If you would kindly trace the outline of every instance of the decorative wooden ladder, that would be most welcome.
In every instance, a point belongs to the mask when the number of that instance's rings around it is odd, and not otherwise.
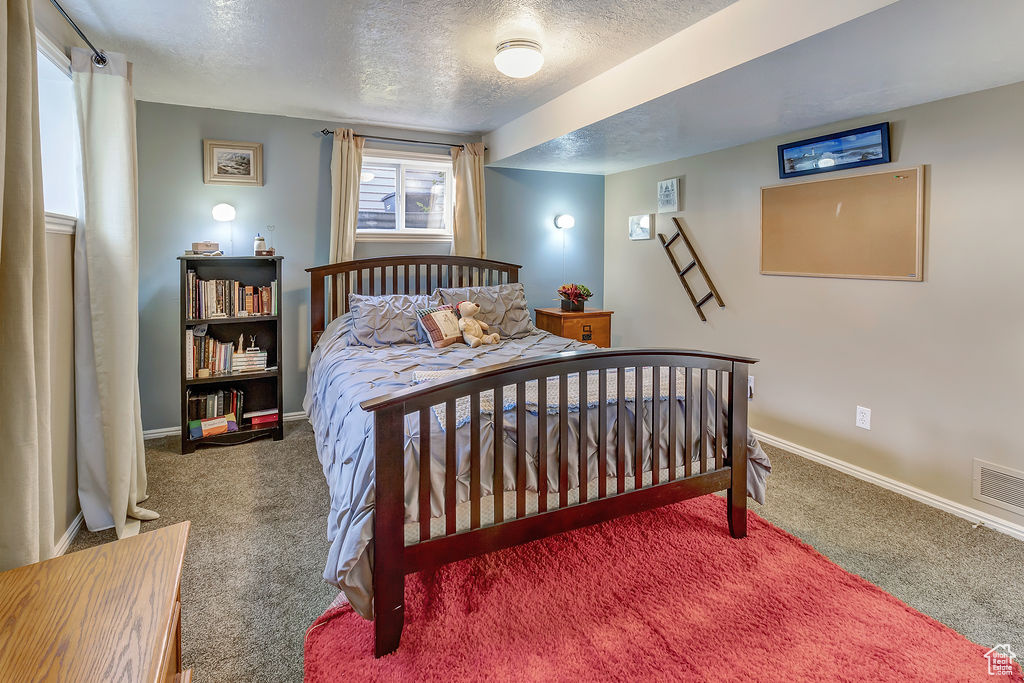
[[[676,233],[667,239],[659,232],[658,237],[670,262],[677,274],[695,310],[702,321],[707,321],[701,307],[714,297],[719,307],[725,307],[724,303],[712,281],[706,271],[692,245],[686,235],[678,218],[672,217],[676,227]],[[686,279],[686,275],[693,267],[697,268],[709,290],[700,300],[697,299]],[[687,249],[691,258],[690,263],[681,269],[671,249],[671,245],[677,238],[681,238]]]

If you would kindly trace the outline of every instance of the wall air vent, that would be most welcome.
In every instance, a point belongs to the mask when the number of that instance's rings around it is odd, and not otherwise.
[[[1024,514],[1024,471],[1014,469],[980,460],[975,458],[973,462],[973,497],[977,499],[1019,514]]]

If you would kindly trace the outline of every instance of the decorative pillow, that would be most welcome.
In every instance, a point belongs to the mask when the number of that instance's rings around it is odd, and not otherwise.
[[[426,335],[421,332],[417,323],[417,309],[430,307],[433,303],[429,295],[411,295],[399,294],[376,296],[349,294],[349,308],[352,315],[352,339],[359,344],[372,347],[388,346],[398,344],[415,344],[427,341]]]
[[[437,289],[434,293],[441,303],[456,306],[462,301],[470,300],[479,305],[480,310],[475,317],[491,326],[488,332],[496,332],[504,339],[515,339],[524,337],[537,332],[531,318],[522,283],[509,283],[502,285]]]
[[[442,348],[456,342],[462,341],[462,334],[459,328],[459,322],[454,308],[448,304],[416,311],[421,327],[433,348]]]

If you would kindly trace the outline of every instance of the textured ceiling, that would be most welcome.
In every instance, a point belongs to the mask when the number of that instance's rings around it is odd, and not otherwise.
[[[142,100],[342,121],[364,121],[410,128],[479,133],[492,130],[730,4],[734,0],[448,0],[381,0],[366,2],[338,2],[330,0],[160,0],[63,0],[66,9],[100,48],[124,52],[135,65],[135,95]],[[497,73],[492,61],[496,42],[511,38],[532,38],[543,43],[546,62],[539,75],[518,81]]]
[[[1024,42],[1020,38],[1020,27],[1024,25],[1024,2],[981,0],[961,3],[932,0],[903,0],[877,11],[515,155],[491,163],[497,166],[584,173],[607,174],[739,145],[756,140],[1024,80]]]

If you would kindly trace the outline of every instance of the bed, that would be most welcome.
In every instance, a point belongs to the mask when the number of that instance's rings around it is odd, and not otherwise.
[[[332,494],[327,536],[331,544],[324,578],[344,591],[355,611],[375,622],[375,654],[380,657],[398,648],[403,624],[404,575],[630,513],[721,490],[727,491],[729,531],[736,538],[746,535],[746,495],[762,500],[770,463],[746,426],[747,358],[678,349],[601,349],[532,329],[517,338],[474,349],[460,343],[437,350],[424,343],[369,347],[355,342],[347,291],[360,295],[428,294],[438,288],[505,285],[517,282],[519,266],[490,260],[443,256],[406,256],[356,260],[311,269],[311,355],[304,406],[313,426],[319,457]]]

